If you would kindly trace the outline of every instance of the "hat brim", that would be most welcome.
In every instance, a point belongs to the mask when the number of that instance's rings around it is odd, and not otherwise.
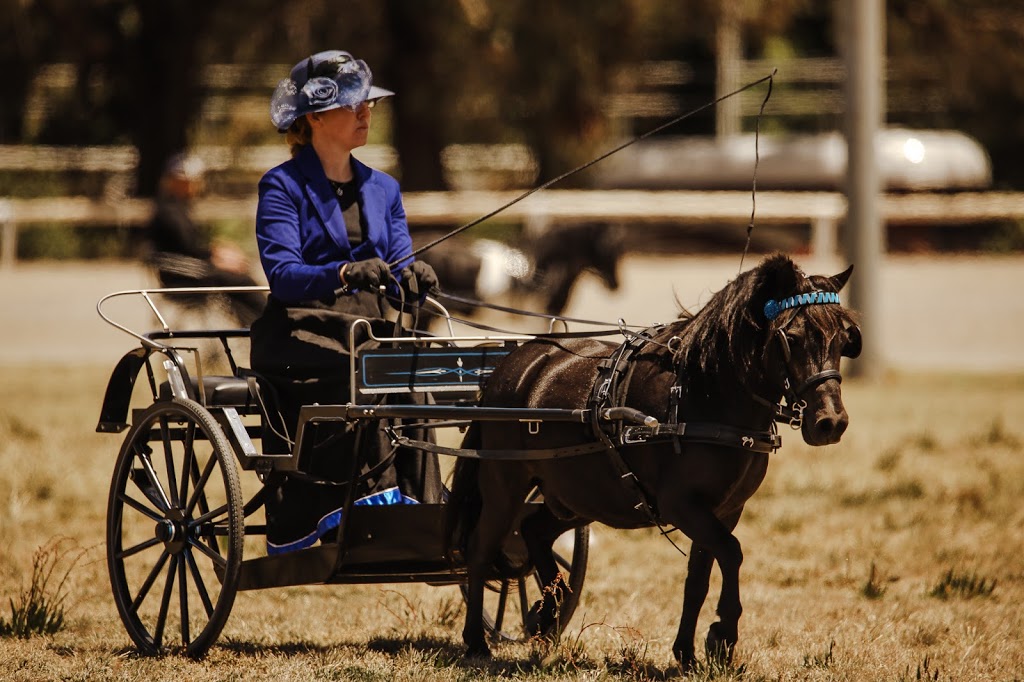
[[[371,86],[371,87],[366,99],[371,100],[381,99],[387,97],[396,95],[394,92],[377,86]]]

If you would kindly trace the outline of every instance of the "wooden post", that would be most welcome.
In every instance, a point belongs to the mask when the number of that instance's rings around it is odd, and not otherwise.
[[[14,267],[17,257],[17,226],[13,219],[12,211],[7,201],[0,200],[0,268],[6,269]]]
[[[848,209],[844,245],[848,260],[855,265],[855,271],[850,281],[848,298],[849,304],[860,312],[864,321],[862,336],[863,348],[860,358],[852,363],[853,374],[874,378],[880,377],[885,371],[882,349],[880,267],[884,251],[884,232],[880,212],[882,188],[877,156],[878,132],[884,121],[885,71],[883,67],[885,47],[884,0],[846,0],[847,41],[844,52],[847,71],[846,96],[846,120],[848,151],[847,178]]]
[[[726,2],[720,5],[720,14],[716,32],[716,98],[740,88],[740,65],[743,58],[740,31],[740,3]],[[716,134],[719,139],[741,133],[741,97],[734,97],[718,103],[715,110]]]

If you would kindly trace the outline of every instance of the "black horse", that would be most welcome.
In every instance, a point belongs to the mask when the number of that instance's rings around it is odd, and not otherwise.
[[[524,239],[518,244],[519,248],[485,240],[478,241],[472,246],[462,243],[442,243],[421,257],[436,270],[443,293],[474,301],[493,301],[507,297],[537,301],[534,307],[551,316],[564,313],[579,278],[586,272],[594,273],[608,290],[618,290],[618,265],[626,249],[621,228],[603,223],[583,223],[553,226],[533,238]],[[475,306],[441,296],[442,302],[455,314],[469,315],[475,313]],[[433,321],[434,317],[423,311],[423,319]]]
[[[554,632],[560,590],[565,589],[551,550],[554,540],[565,531],[595,521],[617,528],[676,527],[692,540],[681,620],[672,652],[684,667],[694,663],[694,638],[699,611],[707,595],[712,564],[717,560],[723,576],[717,615],[705,642],[710,656],[731,658],[742,608],[739,591],[740,545],[733,533],[745,505],[764,479],[770,454],[781,444],[774,423],[788,420],[811,446],[838,442],[849,422],[840,393],[839,357],[859,355],[860,335],[853,313],[840,306],[838,296],[853,268],[834,276],[805,276],[787,256],[773,255],[720,290],[697,314],[683,313],[677,322],[638,334],[619,347],[594,340],[541,339],[522,345],[499,364],[485,386],[481,401],[484,406],[566,408],[625,406],[657,418],[658,425],[544,423],[539,429],[512,422],[477,422],[468,431],[464,447],[480,449],[550,449],[596,441],[607,444],[600,453],[522,461],[459,459],[449,506],[453,547],[464,552],[469,574],[467,614],[463,636],[470,656],[489,655],[481,616],[485,574],[500,563],[499,552],[529,491],[537,485],[543,495],[544,507],[526,518],[521,529],[532,562],[547,589],[530,625],[539,635]]]

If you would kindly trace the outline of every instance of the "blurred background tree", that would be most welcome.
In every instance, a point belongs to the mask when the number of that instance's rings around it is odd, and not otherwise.
[[[725,5],[719,0],[680,3],[674,0],[434,0],[425,3],[414,0],[233,0],[0,0],[0,55],[6,76],[0,85],[0,144],[132,145],[139,151],[134,193],[151,196],[162,161],[174,151],[198,142],[237,146],[277,142],[265,111],[275,82],[304,54],[339,46],[370,62],[380,83],[399,92],[379,118],[400,160],[403,185],[410,190],[442,189],[451,183],[444,173],[443,152],[455,143],[512,143],[525,146],[536,160],[539,179],[549,179],[611,146],[612,138],[648,130],[671,110],[680,112],[709,101],[715,94],[716,31]],[[1024,103],[1024,7],[1014,0],[895,0],[888,3],[889,123],[920,127],[956,128],[979,138],[989,150],[1000,187],[1024,187],[1024,170],[1015,162],[1024,148],[1024,122],[1017,114]],[[738,17],[743,59],[835,58],[844,30],[836,4],[797,0],[746,1],[729,5]],[[840,112],[805,112],[772,121],[772,129],[805,131],[839,128]],[[668,132],[676,134],[713,134],[715,118],[710,110]],[[671,75],[650,65],[676,64]]]

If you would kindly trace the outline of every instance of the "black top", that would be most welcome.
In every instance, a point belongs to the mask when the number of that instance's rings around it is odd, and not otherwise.
[[[365,239],[365,227],[363,223],[359,202],[360,195],[357,181],[354,179],[344,183],[331,180],[329,181],[338,199],[343,216],[350,245],[354,247],[362,243]]]

